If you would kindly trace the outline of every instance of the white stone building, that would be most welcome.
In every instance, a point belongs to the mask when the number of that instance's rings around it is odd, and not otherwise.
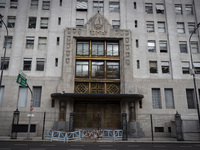
[[[0,0],[0,11],[8,28],[9,35],[5,43],[6,31],[5,27],[2,23],[0,30],[0,55],[2,64],[5,45],[7,49],[0,95],[0,120],[0,135],[10,135],[13,111],[18,108],[21,113],[29,112],[31,95],[27,87],[23,87],[16,83],[17,77],[20,72],[26,73],[28,84],[33,92],[33,113],[38,114],[47,113],[49,117],[46,123],[46,128],[63,129],[68,131],[70,113],[75,111],[74,128],[97,128],[97,115],[100,114],[100,128],[121,128],[121,113],[126,111],[130,137],[151,137],[149,115],[152,114],[155,120],[154,125],[155,136],[171,137],[171,123],[173,116],[177,111],[182,115],[183,119],[198,120],[194,90],[193,77],[190,73],[191,63],[190,56],[189,37],[200,21],[200,0],[194,0],[73,0]],[[200,68],[199,29],[191,38],[191,49],[195,68],[198,97],[200,92]],[[43,116],[32,120],[37,129],[35,136],[41,135]],[[20,116],[19,124],[27,124],[27,117]],[[8,118],[3,117],[8,114]]]

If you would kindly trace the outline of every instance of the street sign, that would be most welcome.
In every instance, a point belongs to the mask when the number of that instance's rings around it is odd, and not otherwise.
[[[34,117],[34,114],[28,114],[27,117]]]
[[[26,87],[27,83],[27,81],[26,77],[25,77],[21,74],[19,74],[16,82],[17,83],[23,86],[24,87]]]

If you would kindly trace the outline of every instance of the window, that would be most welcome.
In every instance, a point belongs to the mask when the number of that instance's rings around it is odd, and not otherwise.
[[[164,132],[164,127],[155,127],[155,132]]]
[[[92,42],[92,56],[103,56],[104,54],[104,42]]]
[[[60,45],[60,37],[57,37],[56,45]]]
[[[146,24],[147,28],[147,32],[154,32],[154,22],[152,21],[147,21]]]
[[[165,27],[165,22],[158,22],[158,32],[166,32]]]
[[[27,105],[27,100],[28,92],[28,88],[26,87],[19,87],[19,92],[18,103],[18,107],[26,107]]]
[[[6,4],[6,0],[0,0],[0,8],[5,8]]]
[[[182,73],[185,74],[190,74],[190,66],[189,62],[183,61],[182,64]]]
[[[87,61],[76,61],[76,77],[88,77],[89,62]]]
[[[150,73],[157,73],[157,61],[150,61],[149,63],[149,67]]]
[[[140,60],[137,60],[137,69],[140,69]]]
[[[174,109],[175,108],[174,105],[173,90],[171,89],[165,89],[165,96],[166,108],[169,109]]]
[[[194,98],[194,90],[192,89],[186,89],[186,95],[187,99],[188,109],[195,109],[196,108]]]
[[[159,3],[156,3],[156,10],[157,14],[164,14],[164,5]]]
[[[107,62],[106,71],[106,77],[109,78],[115,78],[119,79],[120,78],[119,63],[120,62]]]
[[[120,29],[120,21],[118,20],[112,20],[112,28],[115,29]]]
[[[167,53],[168,49],[167,51],[167,41],[159,41],[160,51],[162,53]]]
[[[48,29],[48,18],[44,18],[42,16],[41,20],[40,27],[42,29]]]
[[[112,12],[120,12],[120,7],[119,2],[109,2],[109,11]]]
[[[138,26],[137,20],[135,20],[135,28],[139,27]]]
[[[148,40],[148,52],[156,52],[156,45],[155,40]]]
[[[33,106],[36,107],[40,107],[41,98],[42,88],[43,87],[33,87]]]
[[[195,23],[193,22],[188,22],[188,26],[189,34],[192,34],[195,29]],[[195,31],[195,33],[196,33],[196,32]]]
[[[27,36],[26,39],[26,49],[33,49],[34,47],[34,37],[30,36],[31,37]]]
[[[14,16],[8,16],[7,25],[8,28],[14,28],[15,27],[15,23],[16,17]]]
[[[145,10],[147,14],[153,14],[153,4],[151,3],[145,3]]]
[[[50,1],[47,1],[43,0],[42,5],[42,10],[50,10]]]
[[[152,99],[153,109],[161,109],[162,108],[161,97],[160,89],[154,89],[153,87],[152,92]]]
[[[30,58],[24,58],[23,63],[23,70],[26,71],[31,71],[31,69],[32,59]]]
[[[10,8],[17,9],[18,4],[18,0],[10,0]]]
[[[137,3],[136,2],[132,3],[134,4],[134,9],[137,9]]]
[[[58,67],[58,58],[55,58],[55,67]]]
[[[104,78],[104,62],[102,61],[92,61],[92,77],[95,78]]]
[[[62,6],[62,0],[60,0],[60,1],[59,5]]]
[[[181,15],[182,13],[182,5],[180,4],[175,4],[175,11],[176,15]]]
[[[84,19],[76,19],[76,28],[83,28],[84,26]]]
[[[36,28],[36,17],[29,17],[29,21],[28,28],[32,28],[30,29]]]
[[[170,73],[169,68],[169,62],[167,61],[162,61],[161,64],[162,73]]]
[[[11,36],[5,36],[4,39],[4,47],[7,47],[5,48],[11,49],[12,47],[12,43],[13,37]]]
[[[192,41],[191,44],[191,52],[195,54],[195,53],[199,53],[198,44],[198,42],[196,41]]]
[[[31,0],[31,4],[30,9],[38,9],[38,0]]]
[[[184,24],[185,23],[179,22],[177,24],[177,33],[181,34],[185,33]]]
[[[59,17],[58,20],[58,25],[61,25],[61,17]]]
[[[47,45],[47,38],[45,37],[39,37],[38,44],[38,49],[43,50],[45,50]]]
[[[200,62],[194,62],[193,64],[194,66],[195,74],[200,74]]]
[[[93,11],[95,12],[99,12],[97,11],[102,12],[104,11],[104,2],[102,1],[93,1]]]
[[[44,71],[44,67],[45,59],[43,58],[37,58],[36,63],[36,71]]]
[[[193,15],[193,5],[192,4],[189,4],[185,5],[186,10],[186,14],[189,15]]]
[[[185,41],[179,41],[180,52],[183,53],[187,53],[187,42]]]
[[[4,70],[8,70],[9,66],[9,60],[10,58],[9,57],[5,57],[5,60],[4,57],[1,57],[1,71],[3,69]],[[4,62],[4,68],[3,65],[3,60]]]
[[[136,39],[136,46],[138,49],[139,45],[139,41],[140,40]]]
[[[87,11],[87,6],[88,8],[87,4],[87,0],[77,0],[76,9],[76,10],[81,11]]]
[[[0,89],[0,107],[2,107],[3,100],[4,90],[4,86],[1,86]]]
[[[119,56],[119,43],[117,42],[107,42],[107,56]]]
[[[77,55],[82,55],[85,56],[83,55],[88,56],[89,54],[89,42],[85,41],[78,41],[77,44]]]

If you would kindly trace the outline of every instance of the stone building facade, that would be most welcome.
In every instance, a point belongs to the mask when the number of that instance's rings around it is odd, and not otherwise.
[[[0,54],[2,63],[5,45],[7,49],[0,98],[0,105],[1,119],[6,114],[12,114],[17,107],[21,112],[29,112],[31,95],[27,87],[21,87],[16,81],[18,74],[22,72],[26,74],[28,83],[33,92],[33,102],[34,108],[33,113],[47,112],[49,116],[46,128],[69,130],[69,118],[71,112],[75,112],[74,128],[97,128],[97,115],[100,114],[100,128],[121,128],[121,115],[124,111],[127,115],[129,135],[135,137],[151,137],[151,132],[144,118],[151,113],[156,119],[154,126],[156,136],[170,137],[172,117],[177,111],[186,119],[197,120],[196,101],[194,95],[193,79],[190,70],[191,65],[190,54],[189,37],[200,21],[200,0],[98,0],[0,0],[0,11],[8,28],[9,34],[5,43],[6,31],[2,23],[0,30]],[[191,49],[195,68],[198,96],[200,92],[200,68],[199,29],[191,38]],[[12,119],[5,119],[0,124],[1,135],[10,135]],[[41,134],[43,117],[32,120],[37,127],[36,137]],[[21,116],[20,123],[26,124],[27,120]]]

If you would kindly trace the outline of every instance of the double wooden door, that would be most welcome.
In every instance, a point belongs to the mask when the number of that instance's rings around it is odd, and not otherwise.
[[[80,102],[75,102],[74,111],[75,109],[74,126],[76,128],[97,128],[98,126],[98,121],[99,123],[99,127],[102,128],[120,128],[120,103],[98,103],[84,102],[86,103]]]

